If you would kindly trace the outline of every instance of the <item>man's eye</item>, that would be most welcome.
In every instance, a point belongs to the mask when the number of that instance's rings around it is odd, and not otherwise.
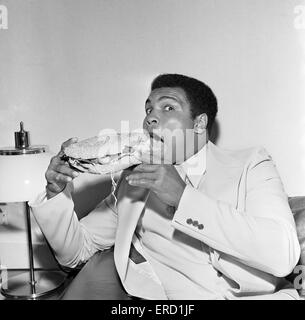
[[[174,107],[170,105],[167,105],[163,108],[167,111],[175,110],[174,109]]]
[[[147,115],[151,113],[151,109],[146,109],[146,113]]]

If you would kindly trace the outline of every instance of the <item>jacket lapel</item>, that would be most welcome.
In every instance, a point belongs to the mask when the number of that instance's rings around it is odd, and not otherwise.
[[[147,189],[135,187],[130,186],[125,180],[121,186],[119,190],[118,199],[118,224],[116,236],[114,255],[115,260],[117,269],[122,281],[124,281],[126,274],[128,260],[131,242],[137,223],[146,202],[149,194],[149,190]]]

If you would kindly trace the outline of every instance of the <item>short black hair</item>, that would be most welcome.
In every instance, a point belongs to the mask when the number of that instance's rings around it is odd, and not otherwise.
[[[191,112],[193,119],[200,114],[205,113],[208,117],[208,123],[207,128],[210,133],[218,110],[217,99],[210,87],[204,83],[194,78],[179,74],[161,74],[153,80],[151,87],[151,91],[159,88],[170,87],[178,87],[183,89],[189,102],[191,106]]]

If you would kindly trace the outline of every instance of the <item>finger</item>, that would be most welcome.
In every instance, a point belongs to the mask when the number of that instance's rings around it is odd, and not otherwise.
[[[142,179],[128,180],[128,183],[133,186],[144,187],[142,188],[152,189],[152,191],[155,187],[154,181],[153,180],[145,179],[144,178]]]
[[[159,165],[147,164],[142,164],[144,163],[140,164],[132,171],[147,172],[154,172],[158,169]]]
[[[65,186],[66,185],[60,185],[48,182],[47,185],[48,190],[50,190],[52,192],[58,193],[62,191]]]
[[[46,177],[49,182],[56,182],[56,184],[66,184],[68,182],[72,181],[72,177],[65,175],[64,174],[53,171],[52,171],[48,173]]]
[[[67,162],[61,159],[61,155],[60,154],[56,154],[58,155],[52,157],[50,163],[50,168],[54,168],[61,164],[65,164]]]
[[[60,165],[55,168],[57,169],[53,171],[57,171],[55,172],[59,173],[72,177],[70,178],[74,178],[80,175],[79,174],[79,173],[68,166],[69,165],[63,164],[65,165]]]
[[[131,180],[135,180],[146,179],[154,181],[157,179],[156,173],[146,172],[136,173],[138,172],[132,172],[131,174],[126,177],[127,182],[128,181]]]

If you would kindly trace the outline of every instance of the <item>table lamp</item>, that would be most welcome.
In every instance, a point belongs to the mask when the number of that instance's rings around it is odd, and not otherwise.
[[[23,129],[23,122],[20,122],[20,132],[15,132],[15,147],[0,148],[0,203],[19,202],[23,202],[25,207],[26,221],[26,228],[29,258],[29,270],[17,276],[10,279],[10,272],[8,271],[7,281],[1,285],[1,293],[6,297],[20,299],[35,299],[53,293],[64,283],[65,277],[65,273],[60,270],[48,270],[44,269],[35,270],[34,265],[34,259],[32,239],[30,212],[28,201],[40,193],[45,187],[46,183],[44,175],[50,161],[51,156],[47,151],[47,146],[43,145],[29,146],[29,133]]]

